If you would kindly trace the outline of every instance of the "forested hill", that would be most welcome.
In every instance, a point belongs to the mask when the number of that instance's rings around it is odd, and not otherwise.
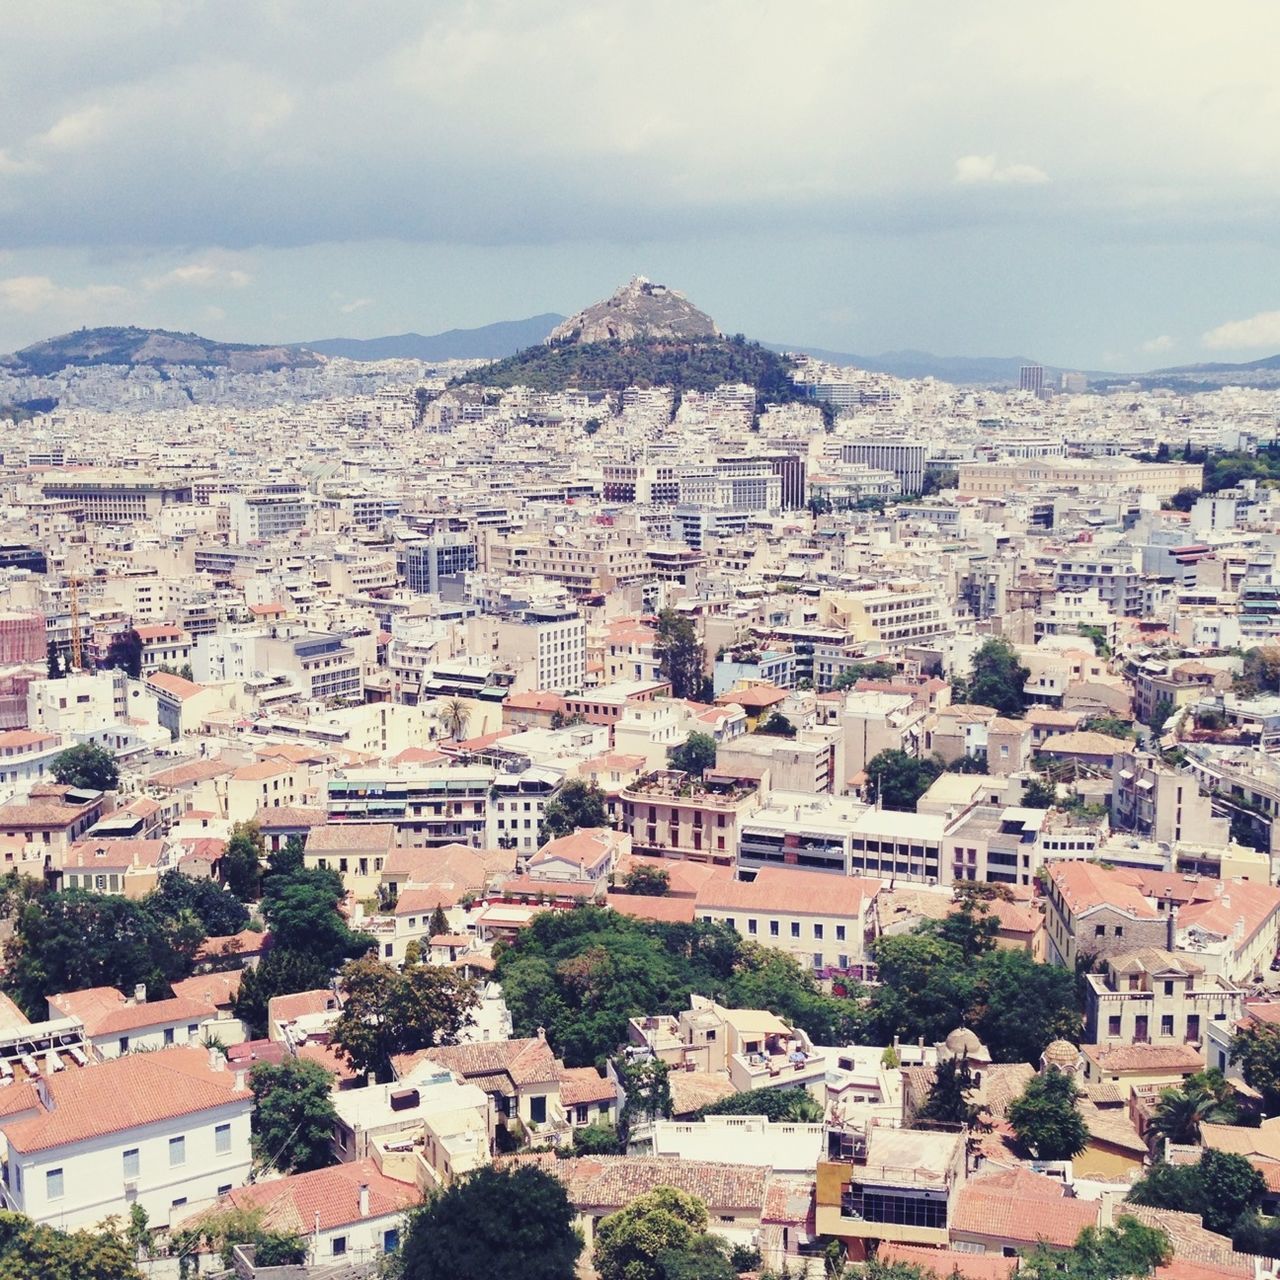
[[[791,381],[792,364],[784,357],[742,337],[710,338],[650,339],[532,347],[455,380],[457,384],[467,383],[503,388],[521,385],[552,392],[574,387],[586,391],[621,391],[631,386],[671,386],[678,394],[688,390],[708,391],[728,382],[753,384],[761,403],[783,403],[804,398],[804,392]]]

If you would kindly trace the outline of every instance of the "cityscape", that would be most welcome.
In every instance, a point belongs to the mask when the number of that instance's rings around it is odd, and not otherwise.
[[[922,17],[881,4],[805,5],[804,62],[765,6],[516,8],[237,6],[238,33],[205,5],[21,17],[11,119],[0,134],[0,462],[0,1280],[951,1280],[1275,1280],[1280,1270],[1280,331],[1264,221],[1278,197],[1258,176],[1275,144],[1182,155],[1153,121],[1143,162],[1114,189],[1114,149],[1168,99],[1143,68],[1123,96],[1114,54],[1158,43],[1198,98],[1197,128],[1225,138],[1218,93],[1276,116],[1263,37],[1148,34],[1083,3],[1073,33],[1028,10],[1025,57],[1073,54],[1093,86],[1014,58],[993,35],[1025,12],[1002,2],[938,21],[937,42],[989,73],[936,126],[956,154],[941,185],[867,161],[865,192],[836,174],[855,145],[831,121],[857,104],[827,66],[858,52],[886,99],[883,133],[926,134],[876,48],[899,59]],[[662,100],[642,64],[660,48],[673,75],[712,34],[704,75]],[[1049,103],[1056,94],[1100,132],[1088,172]],[[1174,304],[1153,262],[1184,238],[1187,285]],[[1017,289],[984,256],[1035,234]],[[703,130],[735,109],[759,138],[709,147]],[[1042,133],[992,118],[990,100],[1030,107]],[[1094,286],[1119,243],[1130,251],[1110,301]],[[831,181],[793,170],[825,136]],[[938,49],[922,47],[909,75],[942,74]],[[923,265],[885,274],[912,235]],[[625,111],[595,78],[612,57]],[[304,143],[328,135],[327,182]],[[1113,242],[1073,253],[1104,218]],[[1280,39],[1280,14],[1241,4]],[[757,182],[774,146],[777,184]],[[1258,236],[1250,269],[1231,255]]]

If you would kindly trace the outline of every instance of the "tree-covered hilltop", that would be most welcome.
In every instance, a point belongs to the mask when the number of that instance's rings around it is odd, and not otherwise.
[[[628,342],[617,341],[532,347],[454,380],[454,385],[473,384],[502,388],[525,386],[544,392],[576,388],[586,391],[622,391],[631,386],[650,387],[670,386],[679,394],[687,390],[710,391],[725,383],[748,383],[756,388],[758,404],[785,403],[805,398],[803,390],[792,381],[792,365],[786,358],[740,336],[729,338],[646,339]]]

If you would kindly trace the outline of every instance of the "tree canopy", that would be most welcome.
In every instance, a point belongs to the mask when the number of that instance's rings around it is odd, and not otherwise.
[[[137,630],[131,627],[114,634],[109,642],[103,665],[108,668],[119,669],[135,680],[141,678],[143,657],[143,642]]]
[[[664,1186],[638,1196],[623,1209],[603,1219],[597,1226],[592,1261],[599,1280],[675,1280],[688,1274],[684,1267],[689,1254],[706,1257],[707,1210],[702,1201],[684,1191]],[[694,1274],[703,1274],[700,1267]]]
[[[1160,1229],[1146,1226],[1131,1216],[1120,1215],[1114,1226],[1099,1228],[1087,1227],[1079,1235],[1073,1248],[1062,1251],[1041,1245],[1027,1254],[1017,1274],[1030,1280],[1138,1280],[1152,1275],[1155,1269],[1172,1258],[1172,1248],[1168,1236]]]
[[[329,1071],[319,1063],[287,1056],[279,1065],[263,1062],[255,1066],[249,1074],[249,1082],[254,1098],[251,1115],[254,1156],[260,1166],[286,1172],[302,1172],[326,1167],[334,1162],[332,1145],[336,1116],[332,1095],[333,1080]]]
[[[647,896],[665,896],[670,891],[670,875],[666,869],[648,863],[640,862],[633,866],[625,875],[619,887],[628,894]]]
[[[1013,645],[1004,637],[989,637],[973,655],[969,679],[955,681],[955,700],[991,707],[1004,716],[1018,718],[1024,714],[1026,702],[1023,690],[1030,673],[1021,663]]]
[[[493,1280],[497,1277],[520,1276],[524,1280],[574,1280],[583,1243],[574,1226],[576,1214],[560,1181],[533,1165],[495,1167],[490,1164],[438,1192],[409,1214],[398,1258],[399,1280]]]
[[[659,658],[660,677],[671,684],[672,697],[700,701],[709,700],[704,672],[705,664],[705,650],[698,638],[693,621],[685,615],[669,607],[659,614],[654,649]]]
[[[1207,1230],[1229,1235],[1240,1216],[1256,1209],[1266,1191],[1266,1183],[1261,1173],[1244,1156],[1206,1148],[1195,1165],[1172,1165],[1163,1162],[1153,1165],[1130,1189],[1128,1199],[1134,1203],[1199,1214]]]
[[[455,1043],[459,1033],[469,1022],[478,998],[476,984],[452,969],[430,965],[417,965],[398,972],[372,955],[349,962],[342,970],[342,983],[345,994],[343,1008],[331,1031],[331,1041],[358,1073],[376,1073],[380,1081],[391,1079],[391,1057],[436,1045]]]
[[[805,1088],[798,1087],[764,1088],[736,1092],[703,1107],[696,1113],[699,1118],[711,1115],[762,1115],[773,1122],[796,1123],[820,1122],[823,1118],[823,1108]]]
[[[609,826],[604,794],[597,785],[579,777],[567,780],[555,796],[546,804],[539,838],[543,841],[569,835],[578,829]]]
[[[46,1225],[38,1225],[22,1214],[0,1211],[0,1280],[141,1280],[130,1247],[121,1235],[106,1231],[84,1230],[68,1233]]]
[[[897,669],[894,664],[882,661],[873,661],[865,663],[857,663],[843,669],[832,683],[831,688],[837,692],[853,688],[859,680],[888,680],[897,675]]]
[[[1051,1068],[1030,1080],[1023,1094],[1009,1108],[1009,1120],[1020,1142],[1042,1160],[1069,1160],[1086,1148],[1090,1134],[1076,1104],[1081,1094],[1070,1075]]]
[[[699,779],[707,769],[714,767],[716,762],[717,744],[714,737],[704,733],[694,732],[689,734],[684,743],[672,748],[668,755],[670,768],[685,772]]]
[[[1262,1094],[1264,1106],[1268,1115],[1273,1115],[1280,1111],[1280,1027],[1268,1022],[1248,1028],[1234,1038],[1232,1048],[1232,1056],[1239,1064],[1245,1081]]]
[[[221,879],[242,902],[255,902],[259,899],[265,842],[257,825],[251,822],[241,822],[233,826],[220,861]]]
[[[118,788],[119,774],[114,755],[93,743],[86,743],[65,749],[53,758],[51,769],[54,779],[62,785],[93,791],[110,791]]]
[[[871,799],[878,800],[882,808],[914,812],[917,802],[942,772],[942,767],[936,759],[915,757],[897,748],[883,750],[871,758],[864,770],[868,779],[868,794]]]
[[[223,937],[243,931],[249,920],[249,912],[236,896],[209,879],[191,876],[174,869],[161,875],[156,889],[148,899],[155,911],[161,915],[176,916],[183,910],[189,910],[201,920],[206,936]]]

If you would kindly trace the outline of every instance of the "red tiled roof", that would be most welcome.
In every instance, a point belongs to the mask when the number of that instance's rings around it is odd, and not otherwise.
[[[236,1102],[248,1102],[252,1095],[247,1087],[236,1088],[234,1072],[210,1068],[207,1051],[196,1047],[177,1047],[144,1054],[131,1054],[74,1071],[53,1074],[45,1078],[54,1106],[52,1110],[6,1124],[4,1133],[12,1147],[24,1153],[46,1150],[217,1108]]]
[[[695,907],[692,899],[667,896],[650,896],[609,893],[605,900],[609,907],[632,918],[671,923],[691,923],[694,918]]]
[[[951,1232],[1030,1246],[1040,1242],[1059,1247],[1072,1246],[1083,1228],[1098,1225],[1100,1202],[1071,1199],[1060,1195],[1056,1198],[1042,1197],[1028,1198],[1016,1192],[984,1189],[982,1181],[964,1186],[955,1198]]]
[[[956,1250],[931,1248],[889,1241],[885,1241],[877,1248],[876,1257],[879,1262],[889,1265],[895,1264],[916,1267],[943,1280],[956,1276],[969,1280],[1006,1280],[1014,1275],[1019,1263],[1018,1259],[994,1255],[967,1253]]]

